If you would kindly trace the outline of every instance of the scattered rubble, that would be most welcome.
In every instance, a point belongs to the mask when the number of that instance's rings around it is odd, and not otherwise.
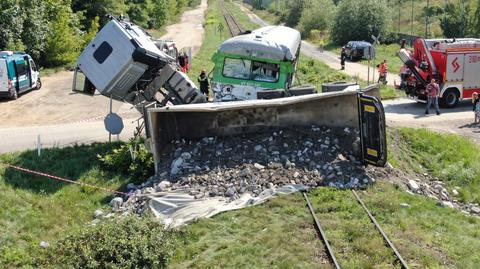
[[[99,219],[103,217],[105,215],[103,211],[99,209],[98,209],[94,211],[94,219]]]
[[[309,187],[324,186],[333,186],[341,188],[363,188],[372,182],[365,171],[365,166],[358,161],[357,152],[352,151],[352,145],[360,143],[355,138],[359,133],[351,128],[339,129],[313,126],[309,128],[300,128],[283,130],[279,129],[268,133],[253,134],[225,137],[209,137],[194,141],[179,140],[172,142],[172,150],[162,156],[161,171],[169,171],[150,179],[147,188],[142,188],[142,194],[151,191],[148,187],[153,186],[157,192],[182,188],[189,188],[199,198],[207,196],[224,196],[234,199],[245,192],[249,192],[255,196],[267,189],[271,189],[288,184],[302,184]]]
[[[232,200],[239,198],[243,193],[249,193],[254,197],[265,191],[272,190],[288,184],[301,184],[309,188],[320,186],[329,186],[339,188],[364,188],[375,182],[375,178],[384,179],[405,186],[406,191],[436,199],[440,206],[455,208],[470,214],[480,215],[480,207],[476,204],[462,204],[456,199],[460,194],[460,188],[454,188],[450,193],[442,182],[430,177],[428,173],[419,174],[412,180],[412,176],[394,168],[389,164],[384,168],[363,165],[358,159],[359,147],[358,130],[349,128],[340,129],[314,126],[310,128],[279,129],[266,133],[262,133],[224,137],[208,137],[197,140],[174,140],[164,152],[159,167],[160,174],[151,177],[140,185],[128,184],[127,189],[132,194],[125,203],[121,197],[114,198],[110,203],[114,211],[143,213],[146,209],[147,201],[143,199],[143,195],[158,195],[163,192],[185,189],[196,199],[209,197],[222,196]],[[410,204],[400,203],[401,208],[410,208]]]
[[[110,202],[110,206],[112,206],[113,210],[116,211],[120,209],[123,203],[123,199],[120,197],[117,197],[113,198]]]

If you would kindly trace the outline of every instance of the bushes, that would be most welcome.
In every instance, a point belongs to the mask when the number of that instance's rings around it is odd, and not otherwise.
[[[0,5],[0,50],[23,50],[30,54],[40,66],[50,67],[63,66],[74,63],[83,48],[87,45],[84,41],[89,40],[95,35],[100,26],[107,21],[106,14],[117,16],[127,14],[134,23],[146,28],[160,28],[177,16],[186,7],[200,4],[200,0],[58,0],[1,0]]]
[[[112,150],[112,151],[104,155],[97,155],[104,168],[110,171],[119,171],[124,174],[127,174],[133,177],[140,177],[144,178],[154,174],[154,164],[153,155],[149,153],[144,144],[144,141],[131,139],[128,143],[120,145],[120,147]]]
[[[311,37],[317,31],[324,32],[330,29],[332,20],[334,16],[336,7],[332,1],[333,0],[317,0],[310,2],[306,3],[301,16],[299,23],[299,29],[303,37]]]
[[[47,250],[46,260],[39,262],[46,266],[68,268],[165,268],[167,264],[174,254],[177,247],[181,240],[180,234],[172,230],[164,229],[162,224],[150,217],[145,217],[129,216],[124,218],[116,218],[104,221],[95,226],[83,228],[70,233],[67,237],[54,244],[51,249]]]
[[[350,1],[340,1],[332,30],[332,39],[335,43],[344,44],[351,40],[370,40],[372,34],[373,35],[378,36],[379,34],[384,35],[387,33],[390,22],[390,15],[385,0],[352,0]]]

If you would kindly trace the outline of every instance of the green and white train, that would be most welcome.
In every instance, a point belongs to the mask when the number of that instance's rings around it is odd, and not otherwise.
[[[223,43],[212,58],[215,65],[211,82],[215,102],[242,100],[269,99],[309,93],[313,93],[315,89],[310,87],[306,89],[292,89],[293,84],[300,53],[301,41],[301,35],[297,30],[282,26],[267,26],[248,33],[231,38]]]

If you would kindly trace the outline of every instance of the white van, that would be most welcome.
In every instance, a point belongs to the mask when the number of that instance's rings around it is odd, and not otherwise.
[[[20,93],[33,89],[40,89],[42,86],[38,69],[32,58],[27,54],[22,52],[0,51],[0,97],[13,99],[17,99]]]

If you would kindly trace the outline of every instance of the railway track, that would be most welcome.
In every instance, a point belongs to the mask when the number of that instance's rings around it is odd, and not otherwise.
[[[303,192],[303,195],[313,219],[319,236],[325,246],[327,254],[331,262],[336,269],[341,269],[340,265],[327,238],[323,228],[316,214],[308,196],[306,192]],[[400,265],[402,269],[409,269],[407,264],[393,244],[387,236],[365,204],[358,195],[354,189],[352,192],[358,202],[367,214],[369,218],[374,225],[376,229],[382,236],[386,246],[392,250],[393,254]]]
[[[235,36],[239,35],[245,32],[245,30],[242,25],[238,23],[238,22],[232,14],[225,5],[224,1],[222,0],[220,3],[222,11],[222,13],[229,29],[229,31],[232,37]]]

